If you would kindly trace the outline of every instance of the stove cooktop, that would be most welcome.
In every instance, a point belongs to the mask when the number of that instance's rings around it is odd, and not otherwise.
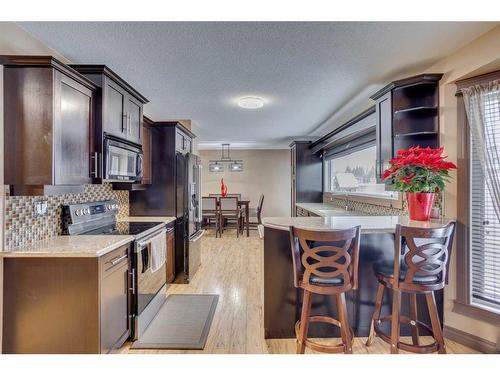
[[[159,225],[164,224],[161,222],[137,222],[119,221],[115,225],[106,227],[99,228],[84,234],[91,235],[128,235],[137,236]]]

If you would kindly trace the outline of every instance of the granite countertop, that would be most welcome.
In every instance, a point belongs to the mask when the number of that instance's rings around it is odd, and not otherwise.
[[[397,224],[419,228],[430,228],[441,227],[447,224],[450,219],[433,219],[427,222],[421,221],[412,221],[406,216],[332,216],[328,217],[266,217],[262,219],[264,227],[266,227],[283,230],[288,230],[291,225],[305,229],[316,230],[343,229],[361,225],[361,233],[394,233]]]
[[[129,217],[124,217],[118,218],[118,221],[140,222],[163,222],[166,224],[170,223],[176,220],[176,218],[174,217],[162,216],[127,216]]]
[[[296,207],[297,206],[313,213],[317,215],[322,217],[337,216],[367,216],[368,214],[357,211],[349,211],[342,208],[337,207],[327,203],[296,203]]]
[[[85,235],[71,236],[60,236],[46,240],[39,241],[31,245],[23,246],[0,252],[0,257],[52,257],[56,258],[65,257],[99,257],[133,241],[135,237],[128,235]]]

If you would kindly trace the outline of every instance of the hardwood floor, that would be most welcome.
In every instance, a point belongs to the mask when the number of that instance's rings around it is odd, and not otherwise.
[[[243,237],[237,238],[233,230],[226,230],[221,238],[216,238],[211,231],[202,239],[202,265],[189,285],[172,284],[166,292],[170,294],[190,293],[194,294],[213,293],[219,294],[219,302],[204,350],[140,350],[130,349],[130,342],[125,343],[119,352],[133,354],[145,353],[149,354],[180,353],[205,354],[227,354],[234,353],[245,354],[291,354],[295,353],[295,339],[277,340],[265,340],[263,336],[263,266],[262,261],[263,241],[257,235],[256,231],[251,231],[251,237]],[[365,338],[355,338],[353,349],[354,354],[375,354],[390,353],[389,346],[377,337],[371,347],[364,346]],[[457,343],[447,340],[448,353],[478,353],[473,350]],[[336,339],[322,341],[327,342]]]

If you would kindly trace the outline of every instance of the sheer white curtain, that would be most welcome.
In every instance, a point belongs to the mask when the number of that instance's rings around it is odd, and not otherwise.
[[[478,158],[486,180],[487,189],[492,199],[494,209],[498,220],[500,221],[500,80],[496,80],[486,84],[476,85],[462,90],[466,111],[471,133],[471,139],[481,152],[478,152]]]

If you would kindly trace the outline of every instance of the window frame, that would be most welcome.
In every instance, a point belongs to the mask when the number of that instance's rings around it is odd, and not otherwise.
[[[490,73],[465,79],[456,82],[457,88],[457,125],[458,129],[457,143],[457,208],[456,249],[456,296],[453,306],[452,311],[463,315],[494,324],[500,324],[500,314],[482,307],[471,303],[471,272],[470,225],[470,206],[471,202],[470,193],[470,138],[469,125],[465,109],[465,105],[461,89],[474,85],[487,83],[493,80],[500,79],[500,70]]]
[[[362,203],[367,203],[373,205],[398,209],[403,209],[403,194],[399,192],[397,198],[384,197],[380,195],[367,193],[347,192],[337,192],[333,190],[331,186],[331,166],[330,162],[336,158],[328,159],[324,158],[324,171],[326,175],[324,181],[325,193],[329,194],[332,198],[343,199],[348,199],[351,201]],[[354,152],[360,151],[373,146],[377,147],[376,143],[373,144],[355,151]],[[343,153],[340,157],[345,156]]]

